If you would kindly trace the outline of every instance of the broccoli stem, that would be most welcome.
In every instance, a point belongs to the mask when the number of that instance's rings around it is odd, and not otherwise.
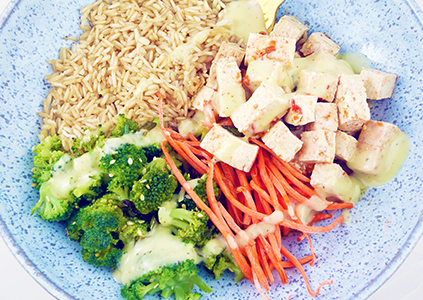
[[[183,209],[173,209],[170,213],[170,217],[177,219],[183,220],[189,222],[191,222],[193,217],[193,213],[194,212]]]

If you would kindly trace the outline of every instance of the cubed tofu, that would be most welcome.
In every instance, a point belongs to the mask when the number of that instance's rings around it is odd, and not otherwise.
[[[194,99],[193,104],[192,104],[195,109],[203,111],[204,109],[204,104],[208,101],[210,101],[215,111],[218,111],[218,93],[213,89],[207,86],[203,86],[197,94]]]
[[[305,130],[310,131],[322,129],[332,131],[337,131],[338,127],[338,109],[336,103],[328,103],[318,102],[315,106],[315,121],[305,125]]]
[[[339,83],[335,100],[338,107],[339,129],[349,133],[360,131],[364,123],[370,119],[370,109],[367,102],[366,92],[364,86],[364,81],[360,75],[350,75],[342,74],[339,79]]]
[[[301,149],[298,154],[298,160],[308,163],[332,163],[334,159],[335,155],[335,138],[336,134],[332,131],[322,130],[318,130],[314,131],[306,131],[301,134],[301,138],[303,145]]]
[[[240,70],[237,64],[234,60],[227,60],[216,63],[216,70],[218,86],[218,99],[217,103],[218,111],[219,116],[224,117],[230,117],[234,111],[246,102],[245,91],[242,84],[242,78]]]
[[[258,146],[249,143],[238,137],[237,137],[221,126],[216,124],[212,128],[205,136],[200,145],[204,149],[214,155],[218,159],[237,169],[247,172],[249,172],[256,158],[259,148]]]
[[[247,45],[245,59],[245,64],[248,64],[250,61],[260,59],[265,57],[266,58],[276,60],[280,62],[284,65],[291,66],[293,63],[296,45],[296,40],[291,38],[264,35],[251,33]]]
[[[304,54],[302,55],[307,56],[313,53],[321,52],[325,52],[329,53],[333,55],[337,55],[340,49],[340,46],[331,39],[331,38],[324,34],[320,32],[315,32],[310,35],[307,40],[303,45],[300,51]]]
[[[338,164],[332,163],[327,164],[316,164],[312,173],[310,183],[315,189],[318,194],[330,201],[339,200],[344,202],[355,203],[359,200],[362,191],[362,187],[359,180],[349,176]]]
[[[270,128],[262,138],[263,142],[279,156],[283,160],[288,162],[292,160],[297,152],[301,149],[303,143],[300,139],[293,135],[287,126],[282,122],[278,121],[274,126]]]
[[[290,107],[290,102],[281,87],[269,83],[265,81],[260,85],[247,102],[237,109],[231,116],[233,123],[238,130],[248,136],[252,136],[257,134],[266,132],[274,121],[283,116],[287,112]]]
[[[357,147],[357,140],[352,136],[341,131],[337,131],[336,134],[336,142],[335,157],[341,160],[345,161],[349,161]]]
[[[291,91],[294,87],[291,76],[289,76],[281,62],[275,60],[271,60],[266,58],[262,58],[260,59],[254,60],[249,63],[244,81],[245,86],[253,93],[260,85],[264,81],[268,81],[273,83],[279,86],[288,87]]]
[[[297,82],[297,92],[302,93],[314,95],[323,100],[329,102],[333,102],[334,100],[338,84],[339,76],[331,74],[312,71],[305,69],[300,71],[298,77]]]
[[[223,61],[230,60],[235,60],[239,68],[245,55],[245,50],[237,44],[227,42],[223,42],[220,47],[214,59],[210,68],[209,77],[207,81],[207,86],[208,86],[216,90],[218,85],[216,75],[216,64]]]
[[[366,90],[367,98],[373,100],[379,100],[389,98],[391,98],[393,94],[395,86],[398,76],[395,74],[373,69],[367,68],[363,68],[360,74],[364,81],[364,85]]]
[[[354,154],[347,163],[348,167],[359,174],[365,174],[375,177],[371,180],[377,185],[384,182],[389,177],[393,177],[399,169],[407,156],[409,149],[409,140],[405,133],[401,132],[398,127],[390,123],[371,120],[365,123],[358,139],[357,149]],[[360,178],[365,179],[361,175]]]
[[[315,106],[318,100],[317,96],[302,94],[293,93],[287,94],[291,106],[287,114],[285,115],[284,120],[287,123],[296,126],[300,125],[304,125],[315,121]]]
[[[274,26],[273,31],[269,34],[272,36],[279,36],[286,37],[294,39],[298,41],[303,38],[306,38],[309,28],[296,18],[295,16],[286,15],[279,19],[279,20]]]

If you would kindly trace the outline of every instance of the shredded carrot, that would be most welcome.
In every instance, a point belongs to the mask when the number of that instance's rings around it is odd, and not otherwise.
[[[315,215],[312,220],[308,223],[309,226],[313,223],[327,219],[332,218],[332,215],[323,213],[322,213]]]
[[[258,156],[258,167],[259,173],[262,179],[262,181],[268,190],[274,209],[277,210],[281,211],[283,209],[282,208],[278,201],[275,188],[272,184],[266,167],[263,152],[259,149]]]
[[[265,250],[259,240],[256,244],[257,248],[257,252],[259,256],[259,261],[262,266],[269,283],[273,283],[274,282],[274,278],[272,274],[272,270],[269,265],[267,254]]]
[[[348,209],[352,209],[354,205],[351,203],[333,203],[329,205],[328,205],[325,210],[331,210]]]
[[[277,159],[276,157],[272,157],[271,159],[272,161],[285,177],[302,191],[309,197],[316,194],[316,193],[313,188],[310,187],[293,175],[286,167],[286,163],[284,164],[283,164],[281,159]]]
[[[250,214],[251,216],[256,218],[260,220],[264,220],[262,219],[268,215],[266,215],[255,211],[240,203],[234,196],[223,179],[223,174],[221,170],[220,170],[218,166],[216,166],[215,175],[215,179],[221,189],[223,193],[232,204],[244,213]]]
[[[269,286],[268,281],[261,266],[259,262],[258,255],[256,251],[255,243],[252,245],[248,244],[245,248],[246,253],[250,261],[252,270],[254,277],[254,273],[257,277],[258,281],[263,288],[267,291],[269,290]]]
[[[305,182],[310,182],[310,179],[292,166],[288,163],[284,161],[278,156],[274,152],[273,150],[268,147],[263,143],[256,139],[250,138],[249,140],[267,151],[272,154],[272,157],[275,157],[280,163],[284,165],[287,170],[293,175],[299,179]]]
[[[282,261],[278,261],[272,248],[268,241],[261,235],[258,238],[259,243],[262,245],[266,252],[273,266],[276,270],[281,280],[284,284],[288,283],[288,278],[282,264],[281,265]]]

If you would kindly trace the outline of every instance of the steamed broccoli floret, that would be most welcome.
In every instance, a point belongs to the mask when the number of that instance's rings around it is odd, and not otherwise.
[[[108,126],[99,125],[95,131],[89,128],[85,130],[84,134],[81,137],[73,139],[72,147],[71,148],[72,152],[78,155],[81,155],[90,151],[91,151],[97,147],[103,147],[105,140],[105,134]]]
[[[223,252],[220,254],[211,256],[204,260],[204,264],[206,268],[213,272],[215,279],[220,279],[226,269],[234,273],[235,277],[235,280],[238,284],[244,277],[244,276],[241,270],[230,253]]]
[[[155,143],[148,146],[144,147],[145,154],[147,158],[147,161],[150,162],[156,157],[162,157],[163,155],[163,153],[159,144],[158,144]]]
[[[100,160],[100,170],[107,175],[108,185],[108,190],[120,196],[120,200],[129,199],[129,190],[135,181],[139,179],[146,163],[146,157],[143,148],[135,145],[126,143],[121,145],[118,149],[109,154],[104,155]]]
[[[121,295],[128,300],[138,300],[143,299],[145,295],[160,292],[162,297],[167,298],[173,294],[176,300],[200,299],[201,295],[191,292],[195,285],[203,291],[209,293],[213,291],[198,275],[198,270],[193,260],[187,260],[178,264],[163,267],[157,270],[155,270],[140,277],[127,286],[123,286],[121,290]]]
[[[81,199],[91,200],[99,197],[102,192],[103,179],[98,168],[99,159],[100,155],[100,151],[92,151],[77,158],[73,158],[65,153],[52,167],[52,177],[41,185],[40,190],[40,197],[38,202],[32,210],[30,214],[37,213],[43,219],[50,222],[57,221],[62,221],[68,219],[78,203]]]
[[[62,144],[58,136],[56,135],[54,136],[49,136],[47,137],[33,148],[33,152],[36,154],[33,158],[34,169],[33,167],[32,171],[33,175],[32,176],[34,183],[38,189],[41,187],[41,184],[49,180],[52,176],[52,166],[65,154],[62,150]]]
[[[176,235],[186,242],[194,243],[196,246],[201,247],[208,241],[216,236],[217,232],[216,227],[212,223],[207,215],[204,211],[191,211],[179,208],[172,210],[169,215],[172,219],[172,226],[177,227]]]
[[[124,114],[119,114],[116,125],[111,134],[112,134],[113,137],[119,137],[125,135],[123,134],[133,133],[137,132],[140,128],[138,123],[130,119],[126,118]]]
[[[139,220],[135,218],[132,219],[127,221],[126,225],[124,225],[119,233],[119,239],[126,245],[141,238],[144,238],[149,235],[150,225],[150,223],[146,222],[143,220]]]
[[[166,203],[160,208],[158,213],[159,221],[162,225],[170,228],[174,233],[177,236],[184,242],[191,243],[199,247],[203,247],[206,243],[217,235],[217,230],[205,212],[196,210],[194,211],[187,210],[183,208],[176,208],[177,204],[175,198],[173,200]]]
[[[127,224],[127,220],[119,206],[119,202],[105,198],[101,198],[91,205],[83,208],[72,218],[68,225],[67,229],[70,239],[78,241],[83,248],[82,253],[83,259],[94,266],[100,266],[115,267],[123,253],[121,249],[123,245],[119,245],[120,240],[119,235],[123,226]]]
[[[36,204],[31,211],[31,215],[37,212],[37,215],[41,217],[44,220],[51,222],[59,221],[63,221],[68,219],[75,208],[77,202],[77,198],[72,194],[67,195],[65,198],[59,198],[55,192],[58,187],[49,181],[42,184],[39,192],[40,196],[39,200]]]
[[[134,183],[131,192],[131,199],[134,203],[137,209],[143,214],[149,213],[158,209],[162,203],[169,201],[172,197],[178,185],[176,178],[172,175],[164,158],[155,158],[153,161],[147,164],[140,179]]]
[[[207,193],[206,188],[206,186],[208,174],[207,173],[202,176],[202,177],[188,181],[193,188],[194,192],[198,195],[201,200],[208,205],[209,205]],[[183,201],[181,201],[179,206],[188,210],[198,210],[197,206],[193,200],[188,196],[186,195]],[[216,182],[214,180],[213,182],[214,192],[216,199],[218,199],[221,193],[220,189]]]
[[[220,234],[217,237],[208,241],[205,245],[201,250],[202,253],[204,266],[213,273],[216,279],[220,279],[226,269],[234,273],[235,277],[235,281],[239,283],[244,277],[243,273],[239,267],[236,263],[231,253],[221,245],[218,238],[223,238]]]

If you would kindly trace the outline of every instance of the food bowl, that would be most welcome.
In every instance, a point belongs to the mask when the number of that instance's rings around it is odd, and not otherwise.
[[[350,1],[288,0],[279,8],[278,17],[286,12],[307,23],[311,30],[324,32],[341,45],[342,53],[361,53],[370,60],[372,67],[400,75],[392,100],[372,101],[372,119],[394,123],[411,138],[411,151],[408,159],[396,178],[387,185],[369,190],[351,212],[350,221],[327,233],[312,235],[314,249],[318,257],[315,265],[304,267],[313,288],[324,280],[333,279],[334,285],[323,287],[316,299],[366,299],[389,278],[405,259],[423,233],[423,217],[422,186],[423,108],[421,100],[423,63],[417,42],[423,39],[422,13],[413,1]],[[51,0],[39,1],[20,0],[11,2],[1,19],[0,40],[0,181],[0,202],[1,232],[11,250],[30,274],[54,296],[60,299],[120,299],[120,286],[113,278],[110,269],[94,268],[81,260],[79,244],[68,240],[63,224],[45,222],[35,216],[30,217],[30,211],[38,199],[38,192],[31,187],[32,146],[36,144],[41,120],[36,114],[40,110],[49,88],[43,78],[52,71],[46,60],[58,58],[59,47],[68,47],[72,42],[62,37],[79,35],[79,9],[92,1],[84,0],[60,2]],[[259,297],[253,285],[246,280],[237,285],[230,274],[217,281],[204,271],[202,275],[215,292],[204,297],[210,299],[250,299]],[[285,299],[290,295],[295,295],[297,299],[310,299],[303,280],[298,271],[288,270],[289,285],[283,285],[277,280],[272,286],[268,297],[274,299]],[[298,243],[294,236],[286,239],[285,246],[298,256],[309,254],[306,242]]]

